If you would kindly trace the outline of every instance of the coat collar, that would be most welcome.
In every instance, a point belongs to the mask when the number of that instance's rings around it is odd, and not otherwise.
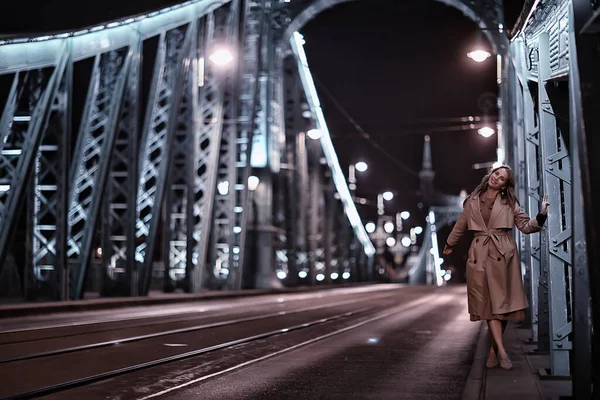
[[[481,213],[480,206],[480,194],[474,194],[472,198],[473,200],[473,207],[476,219],[480,226],[485,228],[489,230],[494,226],[493,224],[500,213],[503,206],[500,194],[496,196],[492,210],[487,225],[485,222]]]

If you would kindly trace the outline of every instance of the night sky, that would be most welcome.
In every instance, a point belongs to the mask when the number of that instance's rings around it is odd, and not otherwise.
[[[408,209],[413,216],[405,225],[424,224],[417,207],[419,183],[417,172],[421,169],[424,135],[430,132],[436,189],[457,195],[462,188],[472,190],[480,180],[484,170],[474,171],[471,164],[495,160],[496,135],[485,139],[472,130],[444,132],[441,128],[448,123],[432,123],[427,120],[483,115],[477,100],[497,96],[495,60],[490,59],[479,65],[466,57],[466,52],[474,46],[476,25],[455,9],[434,1],[412,0],[403,1],[371,0],[345,3],[328,10],[309,23],[302,31],[305,36],[308,62],[318,81],[317,86],[338,155],[345,171],[350,163],[365,160],[370,169],[357,177],[357,195],[371,199],[383,191],[392,190],[398,193],[394,200],[386,204],[386,211],[393,213]],[[386,151],[386,155],[363,137],[334,104],[331,98],[335,99],[358,124]],[[376,208],[362,206],[360,210],[364,220],[375,219]],[[428,128],[432,126],[437,128],[435,134]],[[495,118],[496,108],[491,111]]]
[[[346,3],[325,11],[303,28],[309,64],[317,82],[317,87],[342,167],[347,172],[349,164],[362,160],[369,164],[369,171],[359,175],[357,195],[372,200],[383,190],[396,191],[396,198],[385,205],[389,214],[408,209],[413,216],[407,223],[407,227],[425,223],[417,208],[419,180],[416,174],[421,166],[424,133],[431,134],[436,189],[456,195],[463,187],[470,192],[479,181],[485,170],[474,171],[471,164],[495,160],[496,135],[485,139],[472,130],[443,132],[451,118],[483,115],[481,104],[497,94],[495,59],[477,65],[465,56],[475,43],[475,24],[455,9],[431,0],[365,0]],[[43,32],[75,29],[167,6],[176,2],[161,0],[129,1],[106,0],[99,2],[58,0],[54,1],[2,1],[0,7],[0,34],[13,34],[19,32]],[[373,219],[376,214],[375,207],[361,206],[359,210],[365,221]],[[371,136],[371,141],[365,139],[349,121],[349,115]],[[522,2],[508,2],[511,8],[509,19],[515,20]],[[495,121],[497,111],[494,107],[489,113]]]

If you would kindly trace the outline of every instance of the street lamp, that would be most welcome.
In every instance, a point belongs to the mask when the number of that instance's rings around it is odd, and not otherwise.
[[[248,179],[248,188],[251,192],[252,191],[256,190],[260,182],[259,178],[256,176],[249,176]]]
[[[358,172],[363,172],[367,171],[368,167],[368,164],[362,161],[355,163],[355,167]]]
[[[356,188],[356,176],[355,171],[361,172],[365,172],[368,168],[368,166],[365,162],[361,161],[355,164],[351,164],[349,167],[348,185],[350,190],[353,195]]]
[[[212,53],[209,57],[209,60],[218,66],[225,66],[231,64],[234,58],[230,50],[226,48],[219,48]]]
[[[410,246],[412,242],[410,238],[406,236],[401,239],[401,243],[404,247],[408,247]]]
[[[480,49],[478,49],[467,53],[467,57],[471,58],[474,62],[481,63],[488,59],[492,55],[488,51]]]
[[[482,136],[486,138],[490,137],[491,136],[495,133],[495,130],[492,128],[487,126],[481,127],[483,128],[478,129],[478,133]]]
[[[368,233],[372,233],[375,232],[376,227],[375,223],[371,222],[368,222],[365,226],[365,228]]]
[[[310,139],[317,140],[321,138],[322,136],[322,132],[318,129],[310,129],[307,133],[307,135]]]
[[[384,200],[386,201],[390,201],[392,200],[394,196],[392,192],[391,191],[387,191],[385,192],[377,195],[377,203],[378,215],[380,216],[384,215]]]
[[[386,222],[385,221],[384,228],[385,232],[388,233],[392,233],[394,230],[394,223],[390,221]]]

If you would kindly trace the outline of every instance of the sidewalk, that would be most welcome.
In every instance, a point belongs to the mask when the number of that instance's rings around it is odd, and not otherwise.
[[[469,375],[466,387],[463,393],[463,400],[479,400],[483,399],[496,400],[508,399],[513,400],[563,400],[571,397],[571,380],[540,379],[540,370],[549,366],[549,354],[535,353],[535,345],[529,343],[530,330],[521,328],[514,322],[509,322],[504,337],[506,349],[513,363],[513,369],[508,371],[500,368],[487,369],[485,365],[489,349],[488,333],[487,324],[483,322],[481,327],[472,369]]]
[[[20,317],[52,313],[103,310],[126,307],[145,306],[160,304],[169,304],[196,301],[205,301],[274,294],[297,293],[340,288],[357,287],[373,284],[377,284],[380,282],[367,282],[365,283],[353,283],[296,287],[292,288],[260,289],[233,291],[207,291],[197,294],[152,292],[147,297],[121,297],[86,299],[75,301],[24,302],[7,304],[0,304],[0,318]]]

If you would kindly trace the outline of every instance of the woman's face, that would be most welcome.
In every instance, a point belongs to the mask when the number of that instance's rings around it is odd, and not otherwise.
[[[490,176],[488,180],[488,184],[491,188],[496,190],[500,190],[505,188],[508,177],[508,171],[504,168],[499,168],[493,172]]]

